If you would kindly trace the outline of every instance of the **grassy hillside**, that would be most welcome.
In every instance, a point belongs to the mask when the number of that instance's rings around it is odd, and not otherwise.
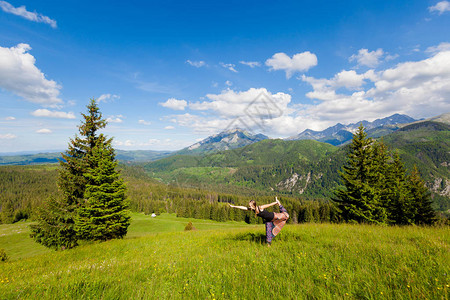
[[[142,216],[134,216],[129,236],[123,240],[115,240],[102,243],[84,245],[78,248],[61,252],[44,252],[5,263],[0,263],[0,294],[2,299],[213,299],[260,299],[264,298],[313,299],[448,299],[450,264],[450,231],[446,228],[400,227],[382,227],[362,225],[343,225],[319,224],[287,225],[269,248],[262,242],[264,229],[263,225],[244,225],[240,223],[203,223],[194,219],[194,226],[204,230],[181,232],[186,219],[177,226],[175,219],[168,215],[153,219]]]
[[[276,139],[278,140],[265,140],[240,148],[197,157],[183,155],[179,155],[166,158],[148,164],[144,167],[150,172],[170,171],[181,168],[198,167],[238,167],[259,165],[275,165],[283,163],[297,164],[300,161],[306,162],[318,160],[339,149],[331,145],[311,140],[287,141]]]

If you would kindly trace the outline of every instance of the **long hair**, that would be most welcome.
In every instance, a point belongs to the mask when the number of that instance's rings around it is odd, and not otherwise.
[[[255,217],[257,214],[257,205],[255,200],[251,200],[250,202],[249,200],[248,209],[254,211],[255,213]]]

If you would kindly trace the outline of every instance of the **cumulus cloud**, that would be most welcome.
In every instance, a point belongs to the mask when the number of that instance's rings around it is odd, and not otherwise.
[[[230,63],[231,64],[226,64],[222,62],[220,62],[220,65],[225,68],[231,71],[236,73],[239,72],[235,69],[235,65]]]
[[[197,68],[199,68],[205,66],[206,66],[206,65],[205,61],[195,61],[187,60],[186,63],[188,63],[188,64]]]
[[[59,105],[63,102],[59,97],[61,87],[55,81],[46,79],[44,74],[35,66],[35,59],[31,54],[27,53],[32,48],[27,44],[18,44],[17,46],[9,48],[0,47],[0,87],[21,97],[28,101],[42,105],[53,107]]]
[[[236,91],[229,89],[223,91],[219,94],[209,94],[205,96],[207,100],[188,103],[191,110],[200,112],[200,115],[188,113],[180,115],[174,115],[170,116],[173,122],[181,126],[193,128],[196,133],[207,134],[212,134],[226,129],[241,128],[249,130],[259,129],[261,131],[266,125],[269,119],[278,117],[289,111],[288,105],[291,100],[291,96],[281,92],[272,94],[264,88],[252,88],[246,91]]]
[[[103,94],[97,98],[97,102],[99,103],[102,102],[106,102],[104,103],[111,101],[109,100],[113,101],[117,99],[120,99],[120,97],[119,95],[111,94]]]
[[[139,120],[138,123],[142,125],[147,125],[145,126],[151,125],[151,122],[143,120]]]
[[[178,100],[174,98],[171,98],[166,101],[167,102],[159,103],[161,106],[175,110],[184,110],[187,105],[187,101],[185,100]]]
[[[4,119],[7,121],[9,121],[16,120],[16,118],[12,116],[9,116]]]
[[[72,112],[52,111],[47,109],[38,109],[34,111],[30,114],[36,117],[59,118],[64,119],[74,119],[76,118],[73,112]]]
[[[119,115],[115,116],[113,115],[111,116],[110,116],[105,120],[109,123],[122,123],[123,121],[123,117],[124,119],[123,115]]]
[[[377,72],[369,71],[363,74],[353,74],[349,77],[354,79],[345,82],[354,84],[348,85],[339,84],[338,74],[331,79],[317,79],[303,76],[302,80],[311,84],[314,90],[306,95],[310,98],[320,100],[317,105],[312,105],[303,109],[302,114],[313,116],[318,119],[347,123],[361,120],[361,115],[368,119],[385,116],[395,113],[404,113],[416,117],[433,116],[450,110],[450,60],[450,51],[442,51],[431,57],[424,60],[399,63],[394,67]],[[337,91],[339,86],[343,86],[349,91],[346,93]],[[368,83],[366,88],[364,84],[358,85],[362,81]]]
[[[304,52],[295,54],[292,58],[284,53],[276,53],[270,58],[266,60],[265,64],[271,68],[270,70],[284,70],[286,73],[286,77],[289,78],[296,72],[304,72],[317,65],[318,61],[316,55],[308,51]]]
[[[0,139],[9,140],[17,138],[17,136],[13,134],[9,133],[5,134],[0,134]]]
[[[242,61],[238,62],[244,65],[246,65],[252,68],[259,67],[261,66],[261,63],[260,62],[250,61],[246,62],[248,61]]]
[[[357,54],[352,55],[349,59],[350,62],[355,61],[357,62],[358,66],[365,66],[370,68],[374,68],[378,66],[384,54],[383,50],[380,48],[374,51],[370,51],[364,48],[359,50]]]
[[[36,131],[36,133],[43,134],[49,134],[53,132],[49,129],[43,128],[44,129],[40,129]]]
[[[166,130],[172,130],[176,128],[173,126],[167,126],[163,128]]]
[[[436,12],[440,15],[448,11],[450,11],[450,2],[448,1],[440,1],[435,5],[428,8],[430,12]]]
[[[0,7],[4,12],[16,15],[24,18],[28,20],[36,22],[49,24],[52,28],[56,28],[58,23],[54,20],[44,15],[40,14],[36,12],[31,12],[27,10],[25,6],[15,7],[9,3],[5,1],[0,1]]]
[[[438,53],[441,52],[446,51],[450,51],[450,43],[446,42],[443,42],[436,46],[434,46],[428,47],[425,51],[425,52],[433,54],[433,55]]]

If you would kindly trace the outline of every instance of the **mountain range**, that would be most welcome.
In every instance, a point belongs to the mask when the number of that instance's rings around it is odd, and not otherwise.
[[[193,155],[204,154],[220,151],[234,149],[246,146],[269,138],[262,134],[258,134],[254,135],[247,131],[237,128],[235,129],[227,130],[215,135],[213,135],[207,138],[188,147],[176,152],[176,154],[189,154]]]
[[[316,131],[308,129],[295,136],[287,138],[287,140],[297,140],[310,139],[331,144],[337,146],[347,143],[352,139],[353,134],[360,125],[361,124],[365,127],[369,136],[376,137],[380,137],[381,135],[385,135],[395,131],[399,128],[398,124],[408,124],[416,121],[416,120],[406,115],[399,114],[395,114],[385,118],[374,120],[376,121],[371,122],[363,120],[359,122],[346,125],[339,123],[322,131]]]

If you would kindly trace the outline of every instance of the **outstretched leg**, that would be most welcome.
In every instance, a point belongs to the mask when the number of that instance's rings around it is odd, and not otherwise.
[[[272,231],[273,235],[275,236],[279,233],[286,223],[286,222],[289,218],[289,215],[287,211],[281,204],[278,200],[277,198],[276,200],[279,206],[280,212],[281,213],[274,213],[274,219],[273,221],[274,227]]]

